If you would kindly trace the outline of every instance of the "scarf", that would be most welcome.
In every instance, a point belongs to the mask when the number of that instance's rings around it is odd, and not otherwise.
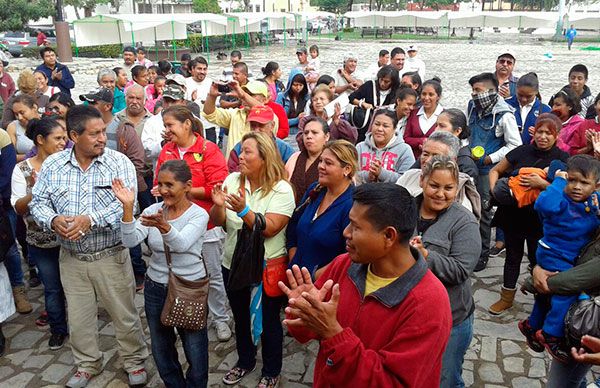
[[[473,103],[477,108],[480,111],[479,116],[481,117],[491,113],[492,110],[497,101],[498,95],[496,91],[492,90],[487,91],[475,94],[472,94]]]

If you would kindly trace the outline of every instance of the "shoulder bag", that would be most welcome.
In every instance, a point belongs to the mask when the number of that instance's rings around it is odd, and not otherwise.
[[[600,337],[600,296],[595,296],[597,297],[581,299],[571,305],[565,317],[565,333],[567,341],[570,347],[581,347],[581,339],[584,335],[588,335],[596,337]]]
[[[206,276],[198,280],[188,280],[175,274],[172,269],[172,263],[170,250],[168,246],[163,242],[169,273],[167,296],[161,314],[161,323],[166,326],[181,328],[193,331],[197,331],[206,328],[207,322],[209,282],[209,277],[206,265],[203,258],[202,260],[205,270]]]
[[[257,285],[261,282],[263,274],[263,264],[265,256],[264,239],[263,232],[266,227],[266,221],[263,214],[255,212],[255,222],[251,229],[243,222],[242,229],[237,232],[237,240],[232,257],[227,289],[232,290],[239,290],[248,287]]]
[[[357,128],[358,136],[357,143],[365,140],[367,131],[368,131],[373,111],[376,108],[378,97],[375,84],[376,81],[372,81],[373,89],[373,94],[374,108],[364,109],[360,107],[364,99],[360,100],[359,104],[358,106],[354,105],[350,105],[349,120],[350,124]]]

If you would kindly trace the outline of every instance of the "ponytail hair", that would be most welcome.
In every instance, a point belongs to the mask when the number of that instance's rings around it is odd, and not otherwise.
[[[191,122],[192,131],[202,136],[204,128],[200,120],[195,116],[192,113],[187,107],[179,105],[174,105],[164,110],[162,114],[164,118],[164,116],[170,116],[174,118],[178,121],[182,123],[188,120]]]

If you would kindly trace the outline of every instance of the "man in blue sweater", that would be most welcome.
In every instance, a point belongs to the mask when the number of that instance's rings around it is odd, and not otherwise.
[[[58,87],[60,91],[70,96],[71,94],[71,90],[75,85],[74,79],[67,66],[64,65],[57,62],[57,58],[56,53],[52,47],[43,47],[40,51],[40,56],[43,60],[43,63],[36,68],[36,71],[40,71],[44,73],[48,80],[48,85]]]
[[[471,130],[469,141],[472,152],[472,156],[476,163],[479,170],[479,175],[476,181],[476,186],[481,198],[482,206],[482,213],[480,223],[480,229],[482,244],[482,250],[479,262],[474,271],[482,271],[486,266],[489,258],[492,214],[489,204],[490,196],[489,173],[492,167],[505,157],[508,152],[522,144],[521,138],[514,114],[508,105],[498,92],[498,81],[494,73],[482,73],[471,78],[469,82],[472,88],[472,99],[468,106],[468,125]]]
[[[583,247],[591,241],[596,230],[600,225],[600,210],[598,206],[598,179],[600,175],[600,162],[588,155],[577,155],[570,158],[567,163],[567,172],[557,171],[553,183],[540,194],[534,206],[542,221],[544,234],[543,238],[539,240],[539,246],[536,252],[537,265],[548,271],[563,272],[573,267],[576,259]],[[578,295],[547,295],[537,294],[530,318],[519,323],[519,329],[524,334],[531,349],[541,353],[545,347],[552,356],[559,361],[566,362],[569,358],[569,350],[564,341],[565,317],[569,308],[577,299]]]

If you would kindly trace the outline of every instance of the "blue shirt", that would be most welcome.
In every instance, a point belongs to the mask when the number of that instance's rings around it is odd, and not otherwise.
[[[121,203],[117,200],[112,190],[112,181],[116,178],[122,179],[124,185],[137,193],[137,183],[134,165],[125,155],[106,148],[101,156],[96,157],[85,171],[79,166],[74,150],[69,149],[51,155],[44,162],[32,192],[33,196],[30,208],[35,221],[50,230],[53,218],[60,215],[68,216],[89,215],[93,221],[93,227],[78,241],[63,240],[59,235],[59,241],[64,248],[80,253],[95,253],[122,243],[120,228],[123,211]]]
[[[600,218],[597,214],[598,208],[592,205],[591,197],[584,202],[574,202],[565,192],[567,181],[561,177],[556,177],[551,185],[541,192],[534,206],[542,221],[544,235],[540,243],[555,251],[557,255],[574,264],[574,260],[586,244],[590,242],[596,229],[600,226]]]
[[[67,66],[56,62],[55,69],[62,72],[62,77],[60,80],[52,78],[52,69],[51,69],[43,63],[36,68],[36,71],[40,71],[44,73],[48,80],[48,85],[58,87],[60,91],[70,96],[71,94],[71,90],[75,85],[74,79]]]
[[[352,197],[355,186],[350,185],[347,190],[343,193],[322,213],[315,220],[314,217],[326,193],[326,189],[321,190],[316,199],[312,200],[302,211],[296,211],[288,224],[287,235],[287,244],[288,250],[293,247],[297,248],[296,254],[290,263],[290,267],[295,264],[306,268],[311,272],[328,264],[337,256],[346,252],[346,241],[342,233],[349,223],[349,212],[353,203]],[[308,189],[301,202],[303,204],[318,183],[314,183]]]

